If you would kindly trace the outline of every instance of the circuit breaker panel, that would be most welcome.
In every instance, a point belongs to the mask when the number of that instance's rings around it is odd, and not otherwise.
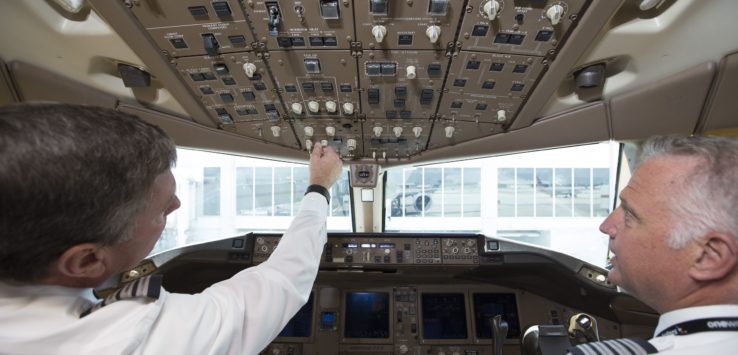
[[[165,57],[220,128],[249,138],[300,150],[310,149],[314,142],[333,145],[344,159],[407,159],[426,151],[504,132],[511,124],[571,31],[587,8],[588,0],[326,0],[304,1],[266,0],[140,0],[130,2],[129,10],[156,47]]]

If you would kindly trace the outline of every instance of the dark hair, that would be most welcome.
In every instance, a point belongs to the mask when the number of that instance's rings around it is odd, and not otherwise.
[[[698,159],[698,163],[682,183],[680,193],[671,196],[670,208],[678,217],[672,228],[669,240],[670,246],[677,249],[684,246],[691,240],[698,238],[711,231],[728,233],[738,240],[738,220],[735,212],[738,207],[738,138],[732,137],[700,136],[657,136],[646,141],[639,158],[639,164],[656,157],[673,156],[692,157]]]
[[[136,217],[150,202],[152,186],[156,177],[170,169],[176,160],[175,144],[161,129],[132,115],[100,107],[45,103],[41,104],[24,104],[0,107],[0,280],[35,282],[47,275],[49,265],[71,246],[82,243],[97,243],[103,245],[112,245],[132,237]]]

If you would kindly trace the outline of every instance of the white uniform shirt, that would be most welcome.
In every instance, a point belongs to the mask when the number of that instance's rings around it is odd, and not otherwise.
[[[668,335],[652,338],[648,341],[659,350],[659,354],[677,355],[728,354],[738,354],[738,331],[707,331],[684,335]],[[654,335],[674,325],[691,320],[710,318],[729,318],[738,317],[738,305],[714,305],[685,308],[661,314]]]
[[[307,300],[319,268],[320,256],[327,238],[325,224],[328,210],[326,200],[320,193],[309,193],[304,197],[301,208],[268,261],[240,272],[229,279],[215,284],[197,295],[169,293],[163,290],[159,299],[155,301],[140,299],[118,301],[97,310],[83,318],[79,318],[80,313],[97,302],[90,289],[78,289],[53,286],[11,286],[0,282],[0,354],[256,354],[267,346]]]

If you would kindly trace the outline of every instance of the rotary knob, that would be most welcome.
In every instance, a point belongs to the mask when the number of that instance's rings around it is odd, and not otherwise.
[[[308,108],[311,113],[318,113],[320,109],[320,106],[318,102],[316,101],[309,101],[308,104]]]
[[[326,130],[326,134],[330,137],[333,137],[335,134],[335,127],[331,126],[328,126],[324,129]]]
[[[394,135],[399,138],[402,134],[403,130],[403,128],[398,126],[396,127],[394,127],[393,130]]]
[[[417,138],[419,138],[422,132],[422,127],[416,126],[415,128],[414,126],[412,130],[414,135]]]
[[[431,43],[435,44],[438,40],[440,36],[441,32],[441,28],[436,25],[432,25],[427,27],[427,29],[425,33]]]
[[[301,115],[303,112],[303,107],[301,103],[296,102],[291,104],[291,108],[294,114],[295,113],[297,115]]]
[[[376,43],[381,43],[386,35],[387,31],[386,27],[382,25],[374,25],[372,29],[372,34],[374,37]]]
[[[281,127],[277,126],[271,126],[271,131],[274,137],[280,137]]]
[[[247,77],[252,78],[256,71],[256,66],[252,63],[246,63],[243,65],[243,69]]]
[[[343,110],[346,115],[352,115],[354,111],[354,107],[353,103],[349,102],[347,102],[343,104]]]
[[[546,17],[548,18],[552,25],[557,25],[560,21],[563,16],[564,12],[564,7],[559,4],[555,4],[550,7],[549,8],[546,12]]]
[[[331,100],[330,100],[325,103],[326,111],[330,113],[335,113],[336,111],[337,106],[335,102]]]
[[[383,131],[383,128],[380,126],[376,126],[374,127],[373,128],[373,132],[375,136],[376,137],[380,137]]]
[[[352,138],[349,138],[347,141],[347,147],[349,151],[352,151],[356,149],[356,140]]]
[[[314,133],[314,129],[310,126],[306,126],[305,128],[304,126],[304,132],[307,137],[312,137]]]
[[[487,2],[482,6],[482,12],[484,17],[485,17],[490,21],[494,21],[497,16],[500,8],[500,4],[497,0],[492,0]]]

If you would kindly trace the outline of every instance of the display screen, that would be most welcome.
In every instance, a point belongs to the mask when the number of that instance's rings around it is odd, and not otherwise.
[[[313,308],[313,293],[311,292],[309,299],[305,305],[298,311],[282,330],[278,336],[283,337],[307,337],[311,336]]]
[[[346,307],[345,314],[346,318],[344,336],[347,338],[367,338],[376,339],[389,338],[390,332],[390,314],[389,293],[385,292],[347,292],[345,302]]]
[[[462,293],[424,293],[422,296],[422,337],[427,340],[434,339],[466,339],[467,335],[465,303],[465,295]]]
[[[507,338],[520,338],[520,329],[515,294],[511,293],[479,293],[473,295],[473,305],[476,329],[475,328],[477,339],[492,339],[491,324],[490,319],[497,315],[502,315],[502,317],[508,324],[508,329]]]

